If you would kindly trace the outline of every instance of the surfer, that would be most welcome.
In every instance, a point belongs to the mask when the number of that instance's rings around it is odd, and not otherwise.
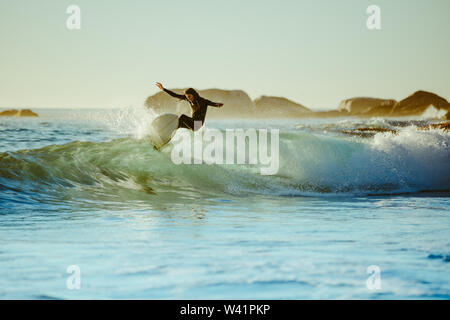
[[[202,97],[197,93],[195,89],[191,88],[184,90],[184,94],[177,94],[163,87],[161,83],[157,82],[156,86],[167,93],[171,96],[177,98],[181,100],[186,100],[190,105],[192,112],[192,117],[188,117],[187,115],[183,114],[179,117],[178,128],[184,128],[189,129],[194,131],[199,129],[204,124],[207,108],[209,106],[218,107],[222,107],[224,103],[216,103]],[[198,127],[194,126],[194,122],[201,122],[201,126]]]

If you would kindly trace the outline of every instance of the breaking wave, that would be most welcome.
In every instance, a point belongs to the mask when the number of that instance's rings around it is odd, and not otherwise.
[[[171,161],[170,146],[162,152],[154,151],[145,138],[134,137],[117,139],[107,142],[74,142],[62,145],[52,145],[41,148],[0,153],[0,201],[21,198],[34,199],[37,194],[54,199],[72,201],[79,199],[127,200],[136,198],[145,200],[164,195],[194,197],[199,194],[224,197],[228,195],[243,196],[255,194],[286,196],[405,193],[427,191],[450,191],[450,134],[441,130],[419,130],[412,126],[401,129],[398,134],[380,133],[369,139],[333,137],[299,131],[280,132],[279,172],[271,176],[261,176],[257,165],[219,165],[215,164],[177,165]]]

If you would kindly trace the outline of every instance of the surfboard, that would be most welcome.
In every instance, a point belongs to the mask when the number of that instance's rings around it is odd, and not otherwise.
[[[156,150],[158,150],[168,143],[174,135],[178,127],[178,116],[174,114],[169,113],[165,113],[158,116],[154,119],[150,125],[148,136],[149,140]]]

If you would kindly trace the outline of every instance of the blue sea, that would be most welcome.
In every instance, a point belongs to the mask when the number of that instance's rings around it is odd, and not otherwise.
[[[71,110],[37,109],[38,118],[1,117],[0,125],[0,299],[450,299],[450,133],[439,129],[424,130],[419,128],[433,121],[422,119],[360,119],[208,120],[202,130],[240,128],[266,128],[279,130],[279,171],[274,175],[261,175],[255,165],[175,164],[171,161],[171,143],[159,152],[153,149],[145,134],[154,115],[142,106],[113,110]],[[354,129],[364,127],[389,128],[398,132],[381,132],[366,136],[347,134]]]

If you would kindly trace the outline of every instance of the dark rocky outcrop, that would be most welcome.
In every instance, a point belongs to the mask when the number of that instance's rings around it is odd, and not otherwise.
[[[25,117],[36,117],[39,115],[29,109],[15,110],[17,109],[9,109],[11,110],[7,110],[0,112],[0,116],[6,116]]]
[[[224,106],[220,108],[210,107],[208,109],[208,118],[219,118],[242,117],[251,117],[255,114],[254,105],[248,94],[241,90],[232,90],[208,89],[206,90],[198,90],[198,93],[203,97],[212,101],[224,103]],[[189,105],[186,101],[181,101],[172,97],[166,93],[161,91],[151,96],[146,99],[145,105],[159,113],[168,112],[178,114],[185,114],[190,115],[191,111]],[[184,89],[169,89],[182,95]]]
[[[198,90],[200,95],[212,101],[224,103],[223,108],[216,108],[212,107],[208,108],[208,118],[259,118],[264,117],[277,118],[285,118],[300,117],[313,112],[304,106],[282,97],[276,97],[262,96],[252,101],[246,92],[239,90],[205,89],[207,90]],[[147,107],[152,109],[159,113],[168,112],[178,114],[185,114],[190,115],[191,111],[188,103],[176,99],[163,92],[159,92],[149,97],[148,97],[145,103]],[[181,94],[185,89],[171,89],[173,91]]]
[[[16,116],[18,114],[19,110],[13,109],[9,109],[11,110],[7,110],[0,112],[0,116]]]
[[[389,133],[396,134],[399,132],[394,129],[375,127],[364,127],[362,128],[358,128],[349,130],[345,130],[341,131],[342,133],[353,136],[357,136],[365,138],[369,138],[373,137],[376,133]],[[446,132],[450,130],[450,120],[445,122],[438,123],[432,124],[420,124],[419,122],[417,128],[421,130],[440,129],[444,130]],[[400,128],[405,126],[401,123],[398,127]]]
[[[386,128],[368,127],[366,128],[358,128],[351,130],[341,131],[344,133],[350,135],[358,136],[363,137],[373,137],[375,134],[380,133],[384,133],[388,132],[394,134],[398,133],[396,132],[398,131]]]
[[[209,107],[208,118],[260,118],[264,117],[275,118],[325,118],[354,116],[363,118],[368,117],[387,117],[422,116],[427,109],[438,118],[449,120],[450,108],[449,102],[436,94],[424,91],[418,91],[406,98],[398,102],[393,99],[385,99],[365,97],[357,97],[343,100],[337,109],[333,110],[315,112],[298,103],[282,97],[262,96],[252,101],[244,91],[240,90],[207,89],[198,91],[200,95],[212,101],[225,103],[222,108]],[[159,113],[168,112],[179,114],[191,114],[189,106],[185,101],[180,101],[163,92],[159,92],[147,98],[145,105]],[[184,89],[172,89],[176,92],[182,93]],[[442,117],[446,109],[447,113]]]
[[[319,118],[330,118],[341,117],[350,116],[350,114],[345,110],[341,111],[335,110],[332,110],[328,111],[317,111],[306,115],[306,117]]]
[[[295,117],[299,117],[303,116],[312,112],[311,110],[302,105],[282,97],[262,96],[254,100],[254,104],[256,113],[255,116],[258,117],[271,117],[275,118],[277,117],[284,118]]]
[[[418,91],[413,94],[395,104],[389,116],[405,116],[420,115],[425,112],[426,109],[432,105],[437,109],[444,109],[450,112],[450,106],[449,102],[445,99],[433,93],[428,92],[424,91]]]
[[[396,103],[396,100],[390,99],[385,99],[362,97],[358,97],[354,98],[348,99],[342,101],[338,108],[338,112],[347,111],[349,115],[375,115],[389,113]]]
[[[343,100],[340,104],[337,110],[333,110],[324,112],[314,112],[313,117],[343,117],[347,116],[366,117],[391,117],[414,116],[422,116],[426,110],[431,111],[436,114],[436,117],[448,120],[450,112],[450,104],[443,98],[433,93],[422,91],[418,91],[410,96],[398,102],[392,99],[386,99],[359,97]],[[437,116],[443,110],[447,111],[445,117]]]
[[[450,129],[450,121],[445,122],[441,123],[433,124],[429,127],[436,129],[443,129],[445,131],[449,131]]]
[[[379,117],[388,116],[391,112],[396,102],[395,100],[386,100],[386,101],[379,105],[377,105],[371,108],[365,112],[361,114],[358,114],[362,117]]]

